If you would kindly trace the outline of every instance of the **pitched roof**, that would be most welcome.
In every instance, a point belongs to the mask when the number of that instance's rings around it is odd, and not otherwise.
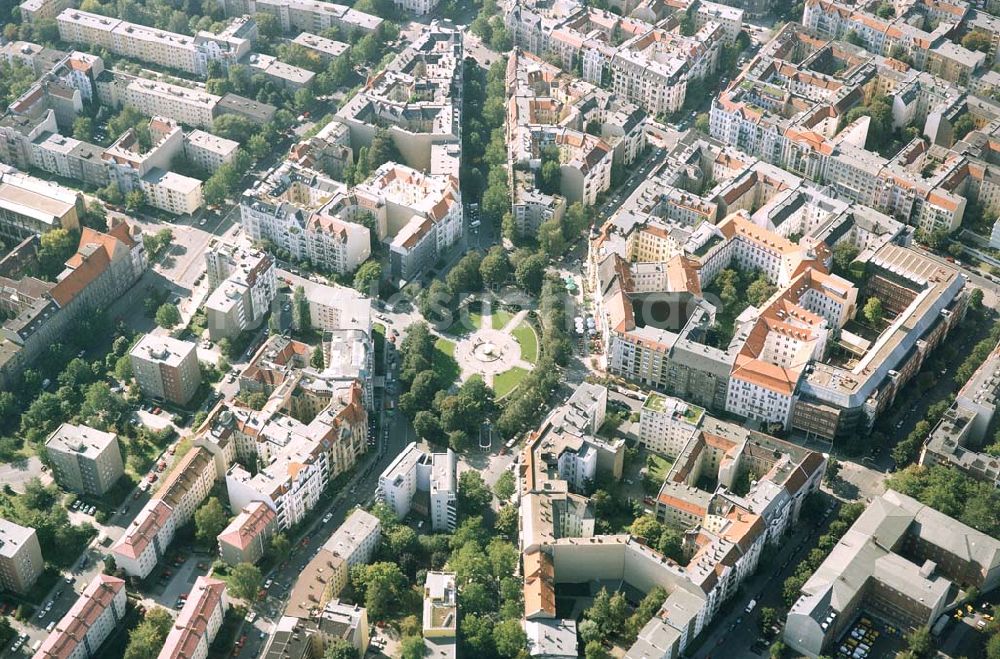
[[[112,548],[112,553],[117,554],[136,560],[146,549],[153,538],[168,522],[172,513],[172,508],[160,499],[152,499],[133,521],[125,533]]]
[[[219,542],[228,544],[244,551],[276,518],[275,512],[263,502],[257,501],[247,504],[218,537]]]
[[[207,637],[209,630],[209,623],[218,608],[225,607],[224,597],[226,585],[223,581],[202,576],[197,579],[189,597],[169,633],[159,654],[157,659],[190,659],[198,655],[197,650],[204,638],[206,650],[212,639]]]
[[[92,627],[112,604],[115,597],[125,586],[125,580],[109,575],[99,574],[89,585],[45,640],[33,659],[65,659],[73,655]],[[87,654],[95,654],[98,648],[94,646]]]
[[[116,225],[106,234],[87,227],[83,227],[77,251],[66,261],[66,266],[69,270],[49,293],[60,307],[64,307],[100,276],[115,259],[117,250],[123,246],[130,249],[137,244],[131,236],[131,230],[128,224],[123,222]]]
[[[524,555],[524,586],[523,591],[526,617],[547,617],[552,618],[556,617],[554,580],[554,567],[551,559],[545,552],[536,551]]]

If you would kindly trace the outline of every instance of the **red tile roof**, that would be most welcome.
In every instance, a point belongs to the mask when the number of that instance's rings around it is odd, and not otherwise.
[[[225,583],[221,580],[205,577],[198,577],[189,597],[167,637],[157,659],[189,659],[196,656],[196,650],[204,637],[206,648],[211,642],[212,638],[207,638],[209,622],[219,607],[224,605]]]
[[[172,508],[160,499],[152,499],[145,510],[139,514],[129,527],[124,535],[113,548],[113,552],[136,560],[145,550],[154,537],[167,523],[172,513]]]
[[[116,577],[100,574],[92,581],[66,614],[57,624],[54,631],[47,637],[33,659],[64,659],[72,655],[95,623],[112,605],[114,598],[125,586],[125,580]],[[93,647],[92,652],[96,653],[98,647]]]
[[[244,551],[253,540],[263,532],[276,518],[275,512],[264,503],[259,501],[247,504],[218,537],[219,542],[228,544]]]

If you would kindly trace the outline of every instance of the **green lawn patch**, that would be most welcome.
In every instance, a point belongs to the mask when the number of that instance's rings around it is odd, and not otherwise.
[[[492,327],[496,330],[501,330],[512,320],[513,316],[512,314],[499,308],[495,308],[492,313]]]
[[[514,367],[506,371],[495,376],[493,386],[496,397],[501,398],[505,396],[515,389],[522,379],[528,374],[528,370],[518,367]]]
[[[475,331],[478,326],[474,326],[460,318],[456,318],[454,322],[443,331],[445,333],[457,337],[464,337]],[[481,316],[477,316],[471,320],[475,322],[481,323]]]
[[[482,304],[478,301],[474,301],[469,303],[465,310],[468,315],[468,320],[464,322],[464,323],[467,328],[470,322],[472,327],[469,332],[482,328]]]
[[[649,476],[657,483],[662,483],[665,479],[673,463],[672,461],[665,457],[654,453],[649,453],[647,460],[647,467]]]
[[[436,342],[433,363],[433,369],[438,376],[438,381],[444,386],[457,380],[460,375],[460,369],[454,357],[455,343],[443,338],[439,338]]]
[[[521,350],[521,355],[524,360],[533,364],[537,361],[538,355],[538,343],[536,335],[532,327],[526,322],[521,322],[511,333],[519,345]]]

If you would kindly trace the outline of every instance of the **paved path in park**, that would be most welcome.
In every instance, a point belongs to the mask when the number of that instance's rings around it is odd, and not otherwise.
[[[454,356],[461,370],[461,377],[463,381],[476,374],[481,375],[488,386],[494,387],[494,377],[515,367],[531,371],[534,365],[522,358],[520,346],[511,332],[523,321],[528,311],[522,310],[515,314],[502,328],[493,329],[492,301],[482,300],[481,307],[480,327],[469,335],[456,341]]]

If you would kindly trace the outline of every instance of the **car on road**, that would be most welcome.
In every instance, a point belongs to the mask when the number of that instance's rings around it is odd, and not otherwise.
[[[206,218],[202,218],[199,222],[199,226],[203,226],[206,225],[207,221],[207,219]]]
[[[332,518],[332,513],[327,513],[322,519],[322,523],[325,524],[329,523]]]

